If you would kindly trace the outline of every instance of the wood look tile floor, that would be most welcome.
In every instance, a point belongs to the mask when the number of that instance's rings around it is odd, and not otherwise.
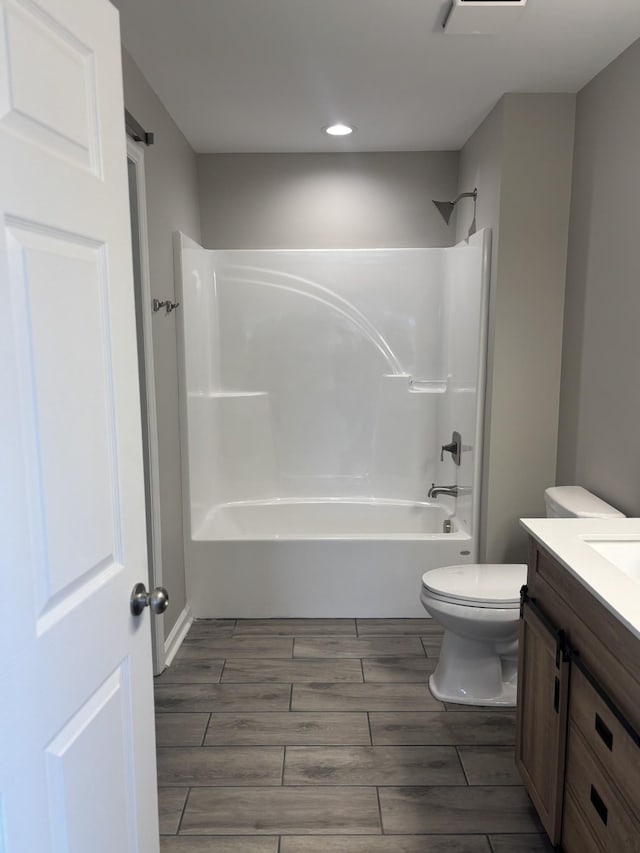
[[[551,849],[517,775],[513,760],[515,712],[438,703],[428,689],[428,675],[437,666],[441,629],[429,619],[312,619],[236,620],[200,620],[193,625],[172,666],[155,680],[161,853],[526,853],[548,853]]]

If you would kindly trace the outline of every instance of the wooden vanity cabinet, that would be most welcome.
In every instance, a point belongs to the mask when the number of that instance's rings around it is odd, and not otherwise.
[[[552,842],[565,853],[640,853],[640,641],[535,540],[531,539],[527,586],[523,601],[520,630],[516,762],[524,783]]]

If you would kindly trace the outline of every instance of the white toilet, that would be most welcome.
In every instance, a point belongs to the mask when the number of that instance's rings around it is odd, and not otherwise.
[[[527,567],[521,564],[469,564],[443,567],[427,571],[422,578],[421,602],[427,611],[445,630],[439,662],[429,681],[431,692],[440,701],[483,706],[515,706],[516,702],[520,588],[526,583]],[[581,487],[551,487],[544,492],[547,518],[602,518],[625,517],[620,512]]]

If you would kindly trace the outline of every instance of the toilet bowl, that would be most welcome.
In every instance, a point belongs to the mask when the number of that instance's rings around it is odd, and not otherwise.
[[[526,582],[527,566],[519,564],[474,564],[458,566],[446,566],[426,572],[422,578],[421,601],[426,611],[445,628],[440,658],[429,683],[433,695],[441,701],[486,706],[515,706],[517,687],[517,649],[518,645],[520,589]],[[545,504],[548,518],[603,518],[624,517],[622,513],[580,486],[551,487],[545,491]]]
[[[434,697],[441,701],[488,706],[515,706],[517,683],[517,645],[519,622],[519,590],[526,581],[527,565],[516,564],[484,565],[471,564],[438,568],[425,573],[422,579],[421,601],[426,610],[445,630],[440,656],[436,670],[430,677],[429,684]]]

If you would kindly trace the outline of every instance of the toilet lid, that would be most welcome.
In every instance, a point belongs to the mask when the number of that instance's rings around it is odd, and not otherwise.
[[[431,570],[425,573],[422,578],[423,588],[441,597],[470,604],[501,607],[516,606],[520,600],[520,589],[526,582],[527,566],[520,564],[466,564],[468,565],[448,566]]]

